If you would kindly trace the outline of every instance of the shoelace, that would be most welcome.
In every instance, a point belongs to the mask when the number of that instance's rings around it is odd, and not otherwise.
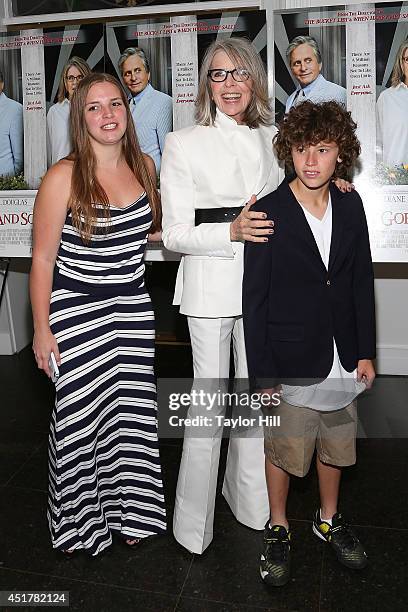
[[[354,549],[357,544],[357,539],[347,525],[344,524],[331,528],[331,534],[335,539],[338,544],[343,548]]]
[[[283,539],[277,538],[267,538],[266,541],[268,549],[268,557],[271,557],[273,561],[281,561],[282,559],[286,559],[288,551],[288,546],[289,542],[288,538]]]

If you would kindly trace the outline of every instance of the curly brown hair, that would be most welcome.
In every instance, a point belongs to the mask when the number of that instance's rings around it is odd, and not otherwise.
[[[355,133],[357,125],[353,120],[350,113],[341,105],[333,101],[318,104],[310,101],[305,101],[290,110],[281,123],[279,131],[274,138],[274,145],[278,159],[283,162],[293,170],[292,153],[292,147],[315,145],[321,142],[335,142],[339,148],[339,158],[343,161],[337,162],[334,177],[339,178],[347,178],[350,170],[361,152],[360,143]]]

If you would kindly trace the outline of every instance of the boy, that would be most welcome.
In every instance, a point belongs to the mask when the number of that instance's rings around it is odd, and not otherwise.
[[[351,168],[359,154],[360,148],[350,114],[334,101],[318,104],[307,101],[290,111],[275,138],[275,147],[279,160],[294,167],[295,177],[283,182],[276,191],[260,200],[251,210],[264,211],[275,223],[275,235],[263,244],[247,243],[245,249],[245,268],[243,290],[243,311],[249,375],[257,388],[270,394],[279,389],[281,393],[281,402],[278,408],[267,407],[268,413],[280,415],[280,428],[264,426],[266,473],[271,517],[265,528],[264,545],[260,568],[263,580],[271,586],[283,586],[290,578],[290,535],[286,512],[290,475],[303,476],[308,472],[315,447],[320,496],[320,509],[315,512],[313,532],[332,547],[339,561],[350,568],[361,569],[367,564],[367,558],[362,545],[337,511],[341,467],[355,464],[356,408],[353,401],[361,390],[372,385],[375,375],[371,359],[375,358],[375,327],[373,274],[367,226],[361,199],[355,191],[344,194],[332,187],[331,181]]]

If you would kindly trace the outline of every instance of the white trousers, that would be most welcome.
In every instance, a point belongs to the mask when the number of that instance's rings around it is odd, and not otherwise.
[[[201,554],[212,541],[216,490],[221,441],[221,426],[200,433],[202,437],[194,437],[194,427],[186,428],[176,493],[173,527],[176,540],[191,552]],[[230,437],[226,468],[222,492],[237,520],[249,527],[262,530],[269,517],[269,508],[264,467],[263,431],[260,427],[258,432],[251,431],[247,438],[244,433]],[[229,379],[230,350],[232,338],[236,378],[247,378],[247,368],[242,317],[220,318],[207,318],[187,317],[192,345],[195,387],[216,393],[220,388],[221,379]],[[187,416],[192,418],[200,414],[223,414],[225,406],[216,406],[208,413],[205,405],[195,406],[191,405]]]

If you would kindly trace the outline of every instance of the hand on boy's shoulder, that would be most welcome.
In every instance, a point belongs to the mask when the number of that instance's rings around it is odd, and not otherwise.
[[[354,188],[350,190],[340,190],[334,182],[332,182],[330,189],[332,201],[337,201],[340,207],[349,206],[351,214],[355,213],[360,212],[364,209],[362,200],[360,195],[356,189]]]
[[[264,197],[258,199],[256,195],[253,194],[250,199],[246,203],[244,208],[249,212],[260,212],[264,213],[265,211],[265,204]]]
[[[348,207],[347,213],[349,214],[351,219],[356,219],[360,224],[365,218],[365,211],[363,201],[357,190],[353,190],[349,192],[342,193],[342,200],[339,206],[344,206]]]
[[[274,223],[272,219],[268,217],[267,213],[261,206],[257,208],[257,198],[253,194],[237,218],[230,224],[230,237],[231,241],[264,242],[268,242],[268,237],[274,233],[273,227]]]
[[[354,184],[350,182],[345,179],[339,178],[335,178],[337,179],[332,179],[337,188],[343,193],[350,192],[352,192],[355,188]]]
[[[253,212],[266,214],[268,218],[273,211],[276,204],[278,200],[278,194],[276,190],[263,196],[258,199],[253,195],[248,203],[250,206],[250,210]],[[253,204],[252,202],[252,198],[255,198]]]

